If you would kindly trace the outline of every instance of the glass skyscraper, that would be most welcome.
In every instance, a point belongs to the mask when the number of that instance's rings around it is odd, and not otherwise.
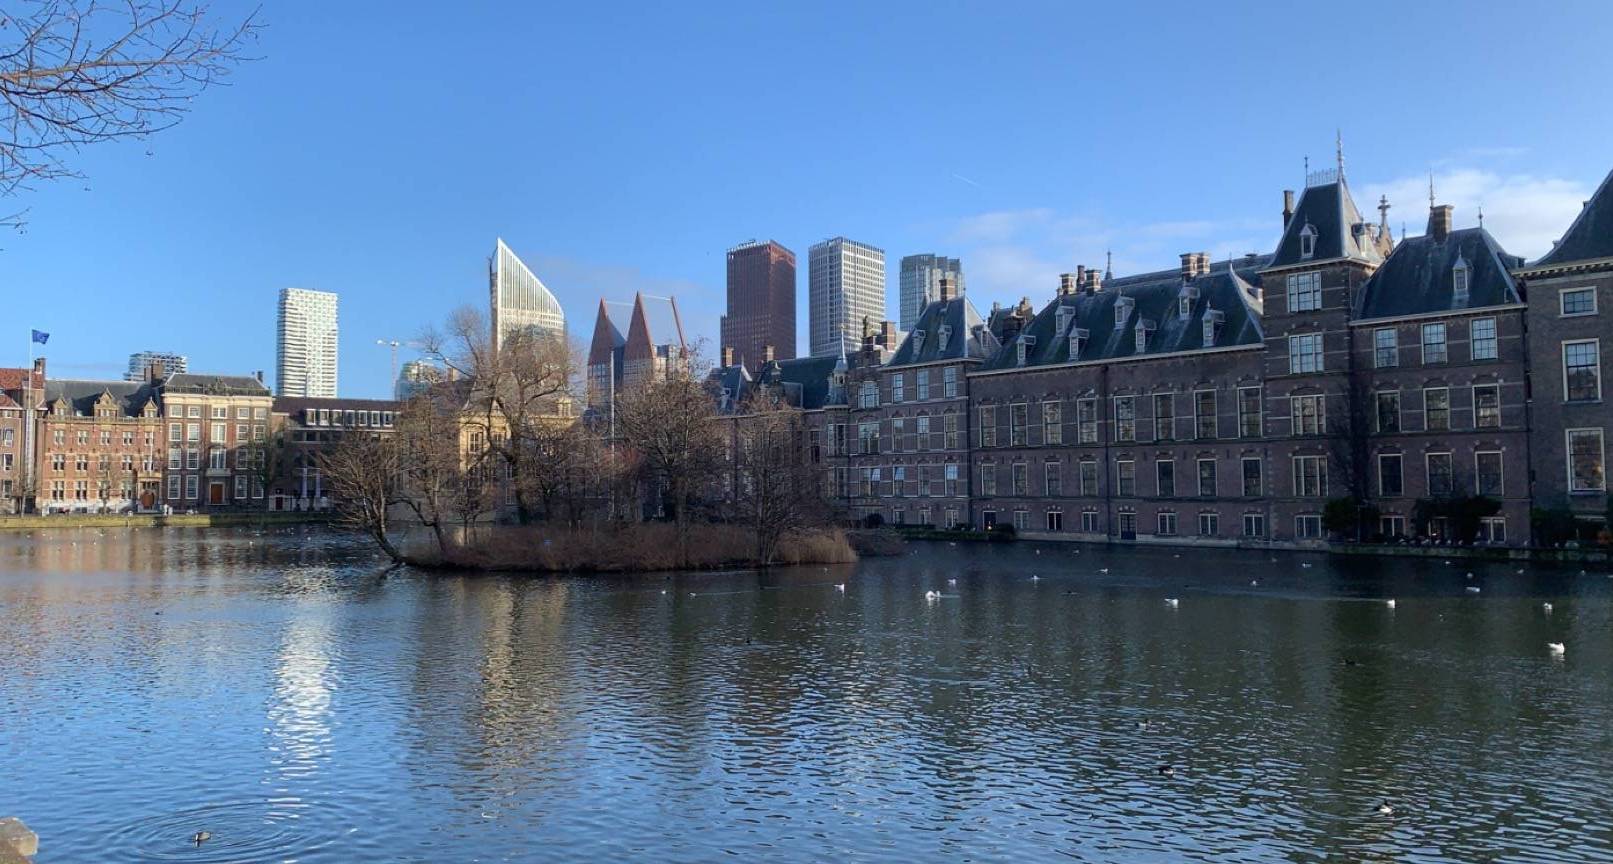
[[[564,313],[557,299],[502,240],[498,238],[495,251],[489,262],[490,299],[493,346],[495,350],[506,334],[518,330],[533,330],[561,336],[565,334]]]
[[[817,357],[855,351],[860,344],[864,319],[876,326],[886,318],[884,252],[878,248],[842,237],[835,237],[809,247],[809,338],[811,354]]]
[[[962,264],[959,259],[931,254],[908,255],[901,259],[899,274],[899,325],[901,330],[910,332],[915,326],[924,305],[939,299],[939,284],[942,276],[950,277],[953,285],[952,297],[963,296],[965,288]]]

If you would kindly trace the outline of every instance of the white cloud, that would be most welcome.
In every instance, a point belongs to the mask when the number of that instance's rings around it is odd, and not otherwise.
[[[1453,205],[1457,227],[1476,226],[1479,207],[1483,208],[1485,226],[1508,252],[1530,258],[1541,256],[1566,231],[1592,190],[1582,182],[1523,174],[1503,174],[1485,170],[1467,168],[1434,172],[1433,181],[1437,203]],[[1387,195],[1392,207],[1390,221],[1398,237],[1402,221],[1411,235],[1422,234],[1426,226],[1429,177],[1424,175],[1364,186],[1358,204],[1363,207],[1374,207],[1380,196]]]

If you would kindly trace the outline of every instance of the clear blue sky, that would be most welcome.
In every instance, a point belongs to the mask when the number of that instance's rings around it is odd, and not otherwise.
[[[1613,163],[1613,111],[1608,102],[1613,3],[1277,4],[838,4],[479,4],[345,3],[271,4],[257,61],[197,101],[186,122],[149,142],[88,149],[76,161],[89,178],[53,184],[8,203],[29,208],[26,234],[0,236],[7,364],[25,361],[29,327],[48,330],[55,375],[115,378],[131,351],[149,347],[187,353],[196,371],[273,371],[275,294],[289,285],[341,294],[341,394],[368,397],[388,393],[388,357],[376,338],[408,338],[461,303],[486,304],[485,259],[501,235],[564,302],[574,338],[587,338],[598,296],[629,299],[634,289],[677,295],[691,333],[714,338],[723,303],[724,249],[747,238],[776,238],[799,254],[800,327],[805,328],[805,248],[840,233],[886,249],[892,315],[898,257],[928,251],[961,256],[975,304],[1051,296],[1056,274],[1114,251],[1118,273],[1175,266],[1180,251],[1268,251],[1277,236],[1281,190],[1302,183],[1303,159],[1332,164],[1335,129],[1343,128],[1349,179],[1364,210],[1387,191],[1393,225],[1423,230],[1428,171],[1465,226],[1482,203],[1487,225],[1511,251],[1535,257],[1546,249]]]

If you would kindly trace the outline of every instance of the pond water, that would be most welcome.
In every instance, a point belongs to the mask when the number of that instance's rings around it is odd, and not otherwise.
[[[384,568],[356,538],[300,528],[287,531],[78,531],[0,535],[0,815],[19,815],[41,836],[40,862],[221,861],[922,861],[1613,861],[1613,577],[1545,566],[1045,545],[916,545],[910,554],[849,567],[601,579],[442,576]]]

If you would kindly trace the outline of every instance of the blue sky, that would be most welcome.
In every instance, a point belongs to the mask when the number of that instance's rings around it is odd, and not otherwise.
[[[349,3],[268,4],[259,60],[199,99],[185,123],[149,141],[87,149],[75,161],[88,178],[45,186],[5,204],[28,208],[26,233],[0,235],[0,273],[10,364],[25,361],[30,326],[53,333],[47,353],[55,376],[116,377],[134,349],[180,350],[198,371],[272,372],[275,297],[282,286],[340,292],[342,395],[387,394],[388,356],[376,338],[410,338],[460,304],[486,305],[485,260],[501,235],[565,303],[574,338],[587,338],[599,296],[629,300],[634,290],[676,294],[691,334],[714,338],[723,305],[724,249],[749,238],[775,238],[796,251],[804,349],[806,246],[840,233],[886,249],[892,317],[898,257],[922,251],[961,256],[975,304],[1051,296],[1059,273],[1114,253],[1117,273],[1174,267],[1181,251],[1268,251],[1277,237],[1282,190],[1302,184],[1303,158],[1327,167],[1342,128],[1350,182],[1364,211],[1387,192],[1392,226],[1423,230],[1428,172],[1465,226],[1482,203],[1488,228],[1515,254],[1540,255],[1613,165],[1613,113],[1606,100],[1613,3],[1545,3],[1522,14],[1508,4],[1001,4],[461,4]]]

